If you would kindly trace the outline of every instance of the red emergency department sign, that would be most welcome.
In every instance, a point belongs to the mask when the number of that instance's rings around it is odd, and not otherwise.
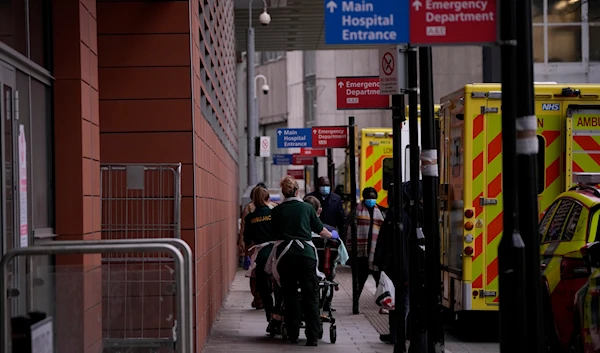
[[[288,169],[286,174],[291,176],[295,179],[301,180],[304,179],[304,170],[300,169]]]
[[[461,1],[447,0],[410,0],[410,43],[417,45],[477,44],[497,42],[497,5],[496,0],[465,0]]]
[[[322,149],[302,148],[300,150],[300,154],[303,156],[322,157],[326,157],[326,156],[327,151],[324,149]]]
[[[312,148],[346,148],[348,145],[348,128],[344,126],[333,126],[329,127],[313,127],[312,130],[313,137],[312,138]]]
[[[390,109],[389,95],[380,95],[380,85],[378,76],[365,76],[363,77],[337,77],[336,80],[337,89],[336,94],[338,110],[361,109]]]
[[[295,165],[313,165],[314,161],[314,157],[310,156],[305,156],[298,154],[293,154],[292,159],[292,164]]]

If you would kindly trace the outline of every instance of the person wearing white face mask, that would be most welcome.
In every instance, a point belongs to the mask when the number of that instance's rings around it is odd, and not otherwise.
[[[346,236],[346,220],[347,216],[342,203],[341,197],[331,191],[331,185],[330,180],[326,177],[320,177],[318,180],[318,190],[306,196],[314,196],[321,202],[322,211],[319,217],[323,223],[336,228],[340,234],[340,236],[345,242]]]
[[[374,264],[375,251],[377,243],[379,231],[384,221],[384,218],[376,203],[378,195],[376,190],[372,187],[368,187],[363,190],[363,201],[357,205],[356,211],[357,227],[357,258],[350,258],[351,267],[355,267],[358,274],[359,297],[363,289],[369,275],[373,276],[377,286],[379,282],[380,272]],[[349,253],[352,254],[352,242],[349,237],[346,241],[346,246]]]

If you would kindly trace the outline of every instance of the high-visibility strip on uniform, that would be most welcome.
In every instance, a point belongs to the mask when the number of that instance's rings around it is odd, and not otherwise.
[[[484,219],[483,208],[480,204],[480,198],[484,197],[484,187],[485,183],[484,176],[484,147],[485,143],[484,122],[484,115],[478,115],[473,122],[473,132],[472,175],[472,195],[477,195],[472,201],[472,205],[475,211],[475,220]],[[473,290],[484,288],[483,283],[484,256],[482,256],[484,243],[483,227],[477,227],[473,228],[473,245],[474,251],[472,259],[472,278],[474,278],[472,285]]]

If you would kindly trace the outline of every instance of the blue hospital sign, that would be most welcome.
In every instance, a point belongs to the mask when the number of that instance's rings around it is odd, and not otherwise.
[[[277,148],[303,148],[312,147],[312,128],[284,128],[282,129],[277,129]]]
[[[324,0],[325,20],[325,44],[406,44],[409,40],[409,10],[408,0],[370,0],[356,1]]]

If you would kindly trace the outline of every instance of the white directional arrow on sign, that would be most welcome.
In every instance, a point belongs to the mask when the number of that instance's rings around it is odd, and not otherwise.
[[[282,133],[282,132],[280,129],[277,133],[279,134],[277,135],[281,135]]]
[[[330,13],[334,13],[335,9],[338,7],[336,3],[332,0],[330,0],[326,5],[327,9],[329,9]]]
[[[338,84],[338,85],[341,89],[344,85],[343,82],[340,81]]]
[[[421,1],[419,0],[414,0],[412,3],[412,5],[415,9],[415,11],[419,11],[419,10],[423,5]]]

